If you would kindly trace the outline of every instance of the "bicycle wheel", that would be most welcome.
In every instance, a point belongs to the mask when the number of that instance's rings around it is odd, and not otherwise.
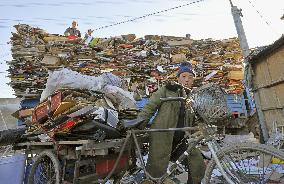
[[[29,176],[28,180],[28,184],[60,184],[60,168],[58,159],[55,156],[52,152],[48,151],[43,151],[36,159],[32,166]]]
[[[248,143],[241,143],[243,144],[234,145],[224,148],[216,154],[223,168],[228,168],[225,171],[234,183],[265,184],[263,183],[269,184],[284,183],[284,153],[278,150],[273,147],[267,145]],[[208,165],[206,171],[204,180],[206,184],[221,184],[227,183],[217,166],[213,158]]]

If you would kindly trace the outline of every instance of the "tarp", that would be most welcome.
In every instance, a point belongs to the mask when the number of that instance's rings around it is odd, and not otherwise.
[[[25,168],[25,164],[26,156],[23,154],[17,154],[17,155],[5,157],[0,157],[0,184],[22,184],[24,179]]]

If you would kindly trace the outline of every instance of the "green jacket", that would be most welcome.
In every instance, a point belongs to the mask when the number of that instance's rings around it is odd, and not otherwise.
[[[172,90],[166,89],[168,88],[164,86],[160,88],[154,93],[153,93],[149,100],[145,106],[139,114],[139,116],[143,117],[146,121],[144,122],[149,122],[149,121],[157,111],[157,114],[151,126],[151,128],[175,128],[177,125],[180,109],[181,104],[182,103],[173,101],[167,102],[162,103],[160,99],[160,98],[175,97],[179,97],[180,95],[180,89],[174,91]],[[187,109],[186,112],[185,124],[189,126],[193,124],[194,115],[192,110]]]
[[[76,36],[81,37],[81,34],[79,30],[78,29],[69,27],[69,28],[66,29],[64,33],[65,36],[69,36],[72,35]]]
[[[162,129],[173,128],[177,127],[181,103],[179,102],[171,101],[162,103],[160,98],[177,97],[181,94],[180,90],[170,90],[164,86],[154,93],[153,93],[148,102],[143,109],[139,114],[139,116],[147,120],[148,123],[152,116],[157,112],[157,114],[151,126],[152,129]],[[150,139],[149,156],[147,161],[146,170],[154,177],[161,177],[167,170],[168,165],[171,157],[174,132],[149,132]],[[190,169],[189,176],[188,178],[192,178],[186,183],[196,184],[200,183],[204,175],[205,171],[205,167],[203,159],[201,154],[198,149],[194,148],[189,154],[187,163]],[[193,123],[194,113],[187,110],[185,113],[185,119],[189,126]]]

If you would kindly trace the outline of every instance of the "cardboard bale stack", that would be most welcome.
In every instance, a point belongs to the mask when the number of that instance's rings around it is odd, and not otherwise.
[[[80,58],[87,59],[91,58],[93,53],[92,49],[85,47],[85,45],[80,42],[80,39],[72,40],[62,36],[50,34],[39,28],[35,28],[25,24],[15,25],[16,33],[12,33],[11,41],[13,47],[11,48],[13,60],[9,62],[9,70],[11,81],[10,85],[14,88],[16,97],[38,97],[44,88],[48,75],[48,70],[52,70],[64,67],[72,66],[74,62]]]
[[[219,84],[223,87],[230,93],[240,93],[243,89],[242,81],[243,75],[242,57],[238,39],[233,38],[222,40],[202,39],[204,40],[193,40],[187,37],[162,36],[154,35],[147,35],[143,38],[138,38],[133,34],[126,35],[105,39],[98,39],[99,41],[91,47],[85,44],[81,38],[75,39],[70,39],[60,35],[50,34],[39,28],[35,28],[25,24],[15,25],[16,31],[11,38],[13,60],[9,62],[10,68],[9,70],[11,81],[10,85],[14,88],[16,97],[27,97],[31,96],[38,97],[44,88],[48,75],[48,70],[52,71],[61,68],[68,68],[83,74],[95,76],[105,72],[110,72],[124,79],[130,91],[138,91],[142,95],[150,95],[155,89],[159,85],[166,81],[175,79],[179,63],[186,60],[192,63],[197,76],[195,86],[199,86],[209,82],[214,82]]]
[[[214,82],[220,84],[227,92],[232,93],[240,93],[243,89],[242,81],[243,79],[243,74],[242,57],[238,39],[234,38],[223,40],[218,40],[214,41],[210,39],[204,40],[195,41],[192,45],[190,54],[189,58],[192,60],[196,67],[197,75],[197,80],[201,82],[197,85],[203,84],[209,82]]]

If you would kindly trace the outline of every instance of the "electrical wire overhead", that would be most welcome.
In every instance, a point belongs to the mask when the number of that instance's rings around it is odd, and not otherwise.
[[[264,17],[261,12],[257,9],[251,0],[248,0],[248,1],[255,10],[260,17],[265,23],[268,27],[270,27],[273,32],[276,33],[276,32],[271,25]]]
[[[177,6],[170,8],[159,11],[158,11],[151,13],[143,15],[144,16],[137,17],[123,21],[108,25],[97,28],[94,30],[98,30],[107,28],[115,26],[122,24],[128,23],[129,22],[133,22],[137,20],[144,19],[144,18],[160,14],[160,13],[164,13],[170,11],[184,7],[194,4],[199,3],[204,1],[206,0],[198,0],[191,2],[178,6]]]

